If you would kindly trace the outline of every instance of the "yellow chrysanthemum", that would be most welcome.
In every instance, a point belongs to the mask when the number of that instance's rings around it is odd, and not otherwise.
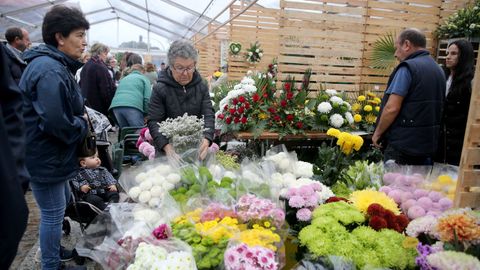
[[[375,109],[375,111],[379,112],[380,110],[380,106],[376,106]]]
[[[365,101],[366,99],[367,98],[363,95],[359,95],[361,96],[358,96],[357,100],[361,102]]]
[[[358,191],[354,191],[350,196],[350,201],[352,201],[354,206],[358,209],[364,213],[366,213],[368,208],[371,204],[375,203],[379,204],[386,209],[391,211],[396,215],[400,214],[400,210],[399,210],[397,205],[394,200],[386,195],[385,193],[373,190],[362,190]]]
[[[376,98],[376,95],[374,93],[370,92],[369,93],[368,91],[367,96],[371,98]]]
[[[259,115],[259,119],[264,120],[268,118],[268,115],[264,113],[260,113]]]
[[[213,76],[214,74],[214,77],[218,78],[223,75],[223,73],[219,71],[215,71],[217,72],[214,72]]]
[[[340,133],[341,132],[337,129],[333,128],[330,128],[328,129],[326,134],[330,136],[338,138],[338,136]]]
[[[381,99],[377,97],[375,97],[374,100],[375,101],[379,104],[380,102],[381,104]]]
[[[353,145],[352,141],[348,140],[343,143],[341,147],[341,151],[346,155],[350,155],[352,153]]]
[[[262,227],[252,229],[243,231],[240,234],[240,242],[244,243],[252,247],[256,246],[260,246],[268,248],[274,251],[278,250],[275,244],[280,242],[281,240],[280,236],[269,229],[266,229]]]
[[[222,238],[226,237],[227,238],[232,238],[235,233],[239,231],[237,225],[239,220],[229,217],[224,217],[219,223],[219,219],[208,221],[201,223],[196,223],[195,226],[196,231],[202,235],[211,237],[216,243]]]
[[[359,151],[361,148],[364,142],[363,138],[361,136],[357,135],[352,135],[353,147],[356,151]]]
[[[355,114],[354,117],[354,121],[357,123],[362,121],[362,116],[359,114]]]
[[[183,224],[187,222],[196,223],[200,221],[201,215],[203,210],[200,208],[198,208],[193,211],[188,212],[184,215],[177,217],[173,220],[173,222],[179,224]]]
[[[407,236],[402,243],[402,246],[407,249],[410,248],[416,248],[419,242],[417,238],[413,237],[411,237]]]
[[[365,105],[364,107],[364,111],[369,112],[373,110],[371,109],[373,109],[371,105]]]
[[[371,114],[367,114],[365,117],[365,121],[369,124],[374,124],[376,123],[377,117],[375,115]]]
[[[360,103],[354,103],[351,107],[351,108],[353,112],[357,112],[361,110],[362,106]]]
[[[437,179],[440,184],[449,185],[449,184],[453,184],[454,182],[452,178],[448,175],[439,175]]]

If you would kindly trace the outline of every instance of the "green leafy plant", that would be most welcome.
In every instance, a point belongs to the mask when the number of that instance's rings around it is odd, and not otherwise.
[[[214,107],[213,105],[215,111],[219,111],[219,105],[221,100],[226,97],[229,91],[234,88],[235,85],[239,83],[239,81],[228,81],[214,88],[213,89],[212,91],[214,95],[212,99],[213,99],[214,103]]]
[[[379,38],[373,45],[373,49],[372,54],[370,61],[373,68],[379,69],[383,69],[389,72],[395,67],[396,63],[396,59],[394,55],[395,51],[395,33],[388,33]]]
[[[459,10],[446,19],[444,23],[438,27],[435,33],[439,38],[448,38],[465,37],[467,38],[480,37],[480,0],[476,0],[474,4],[471,4],[464,8]]]

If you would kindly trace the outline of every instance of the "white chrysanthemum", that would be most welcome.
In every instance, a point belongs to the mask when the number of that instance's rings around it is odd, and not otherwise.
[[[346,112],[345,114],[345,118],[346,118],[349,124],[353,124],[354,122],[354,120],[352,114],[350,112]]]
[[[344,101],[343,100],[343,99],[337,96],[333,96],[330,98],[330,102],[333,104],[335,104],[342,105]]]
[[[244,77],[241,82],[243,84],[245,84],[254,85],[255,83],[253,79],[249,77]]]
[[[332,105],[328,102],[321,102],[318,106],[317,108],[318,112],[323,113],[329,113],[331,111],[332,107]]]
[[[336,128],[340,128],[344,123],[344,118],[339,114],[334,114],[332,115],[331,115],[329,121],[332,126]]]
[[[295,172],[294,172],[296,177],[304,177],[309,178],[313,176],[313,164],[312,164],[308,162],[301,161],[297,161],[295,165]]]
[[[337,95],[337,91],[334,89],[328,89],[324,91],[328,94],[328,95],[333,96]]]

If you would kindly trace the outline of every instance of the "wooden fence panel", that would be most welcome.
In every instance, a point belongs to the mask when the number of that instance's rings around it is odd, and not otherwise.
[[[229,80],[239,80],[244,77],[248,70],[266,70],[269,64],[279,53],[279,10],[252,6],[251,8],[231,22],[230,27],[230,42],[238,42],[242,44],[242,52],[236,56],[229,55]],[[256,42],[257,40],[264,52],[262,59],[259,63],[252,65],[245,60],[244,54],[245,50],[249,48],[251,44]],[[234,16],[243,10],[244,6],[240,5],[232,5],[230,9],[230,16]]]

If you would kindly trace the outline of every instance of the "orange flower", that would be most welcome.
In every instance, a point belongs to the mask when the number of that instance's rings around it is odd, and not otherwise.
[[[464,214],[453,214],[440,219],[439,218],[437,225],[437,230],[441,240],[444,241],[455,241],[454,232],[456,233],[459,241],[469,241],[476,240],[480,239],[480,226],[476,223],[476,219],[468,215]]]

